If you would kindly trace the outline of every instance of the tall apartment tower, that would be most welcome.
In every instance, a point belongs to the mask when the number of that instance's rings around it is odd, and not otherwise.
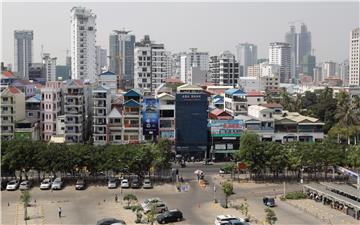
[[[253,44],[247,43],[241,43],[236,46],[237,58],[239,65],[243,67],[243,76],[247,76],[247,68],[250,66],[252,66],[257,63],[257,46]]]
[[[31,62],[32,64],[33,52],[33,31],[31,30],[15,30],[14,33],[14,71],[17,77],[21,79],[29,79],[29,69]]]
[[[161,84],[165,82],[167,72],[166,71],[166,57],[165,53],[164,44],[156,44],[150,41],[150,37],[147,35],[145,35],[144,39],[139,42],[136,42],[134,52],[134,87],[143,90],[147,90],[153,93],[157,87]]]
[[[95,53],[96,35],[96,15],[89,9],[81,7],[73,7],[71,11],[71,67],[72,72],[71,79],[81,79],[85,80],[95,81],[96,69],[96,57]]]
[[[135,35],[128,34],[131,32],[129,31],[122,31],[114,30],[109,37],[109,59],[110,63],[109,70],[120,76],[122,81],[125,86],[132,88],[134,84],[134,57]]]
[[[51,58],[49,53],[44,53],[43,56],[43,62],[44,70],[46,81],[56,81],[56,63],[57,57]]]
[[[291,48],[289,44],[287,43],[277,42],[273,42],[275,43],[270,43],[269,48],[269,64],[273,64],[281,66],[280,67],[280,82],[283,83],[287,83],[291,82],[292,79],[291,74]]]
[[[238,83],[239,77],[240,68],[239,64],[236,60],[234,55],[228,51],[227,51],[220,53],[220,56],[214,56],[210,57],[210,64],[209,62],[210,70],[209,68],[210,73],[211,81],[214,85],[218,85],[231,86],[236,87]]]
[[[208,52],[199,52],[198,53],[197,48],[190,48],[190,52],[181,55],[180,62],[180,78],[185,84],[187,81],[192,67],[199,67],[201,71],[208,71],[209,69],[209,56]]]
[[[359,32],[360,34],[360,28],[355,28],[357,29],[352,30],[350,34],[350,42],[349,71],[349,85],[352,86],[360,86],[360,37]]]

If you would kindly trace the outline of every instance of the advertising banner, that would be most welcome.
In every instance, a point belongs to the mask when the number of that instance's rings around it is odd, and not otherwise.
[[[241,120],[210,120],[208,126],[210,128],[210,132],[212,137],[239,137],[242,132],[244,131],[245,127],[244,122]]]
[[[152,98],[146,98],[148,99],[144,99],[143,106],[143,134],[146,135],[156,135],[158,134],[158,130],[159,112],[159,103],[158,99]]]

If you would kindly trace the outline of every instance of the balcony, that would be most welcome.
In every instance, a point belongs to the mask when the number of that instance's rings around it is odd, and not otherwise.
[[[13,105],[14,103],[13,99],[3,100],[2,98],[1,105]]]
[[[10,115],[14,114],[14,111],[12,110],[2,110],[1,113],[1,115]]]

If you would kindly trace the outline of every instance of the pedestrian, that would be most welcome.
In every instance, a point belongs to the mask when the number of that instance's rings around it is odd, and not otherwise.
[[[116,193],[115,195],[115,201],[117,204],[118,201],[118,197]]]
[[[58,209],[58,214],[59,218],[61,218],[62,210],[60,206]]]

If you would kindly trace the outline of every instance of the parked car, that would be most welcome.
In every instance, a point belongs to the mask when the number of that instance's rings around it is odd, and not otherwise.
[[[155,205],[155,213],[162,213],[168,210],[166,205],[164,205],[166,204],[162,202],[159,202],[155,203],[151,203],[146,205],[143,209],[145,214],[151,211],[152,204],[153,205]]]
[[[241,219],[239,220],[231,220],[225,225],[251,225],[249,223]]]
[[[275,207],[275,201],[274,197],[265,196],[264,198],[263,196],[263,202],[265,206],[271,207]]]
[[[140,188],[140,182],[138,178],[133,178],[131,181],[131,188]]]
[[[228,221],[234,220],[238,220],[240,219],[236,217],[231,215],[220,215],[216,217],[215,221],[215,225],[226,225],[230,222]]]
[[[5,180],[1,180],[1,191],[3,190],[7,190],[6,189],[7,184]]]
[[[61,190],[63,186],[63,182],[61,178],[56,178],[53,182],[51,188],[54,190]]]
[[[148,207],[146,206],[152,203],[158,203],[162,202],[160,203],[164,202],[159,198],[150,198],[145,200],[143,201],[145,202],[141,203],[141,207],[143,208]]]
[[[51,188],[51,184],[52,184],[51,180],[48,178],[47,178],[43,180],[40,185],[40,189],[43,190],[47,190]]]
[[[84,190],[86,187],[86,183],[84,179],[82,178],[81,178],[77,180],[75,185],[75,189],[78,190]]]
[[[7,191],[13,191],[18,189],[19,185],[19,181],[17,180],[12,180],[8,182],[6,188]]]
[[[32,186],[32,182],[28,180],[24,180],[26,181],[22,181],[20,184],[19,189],[22,190],[29,190]]]
[[[129,188],[130,186],[129,187],[129,183],[128,179],[123,179],[121,182],[121,188]]]
[[[144,178],[143,185],[144,190],[145,189],[149,189],[153,188],[152,184],[150,180],[151,179],[146,178],[145,180]]]
[[[171,222],[174,222],[183,220],[183,216],[182,212],[177,209],[172,209],[157,216],[156,221],[157,219],[158,223],[163,224]]]
[[[110,179],[109,177],[108,184],[108,188],[110,189],[117,188],[117,182],[116,178],[112,177]]]
[[[116,225],[114,224],[119,225],[126,225],[125,221],[113,218],[103,218],[105,219],[100,219],[102,220],[97,221],[96,225]]]

